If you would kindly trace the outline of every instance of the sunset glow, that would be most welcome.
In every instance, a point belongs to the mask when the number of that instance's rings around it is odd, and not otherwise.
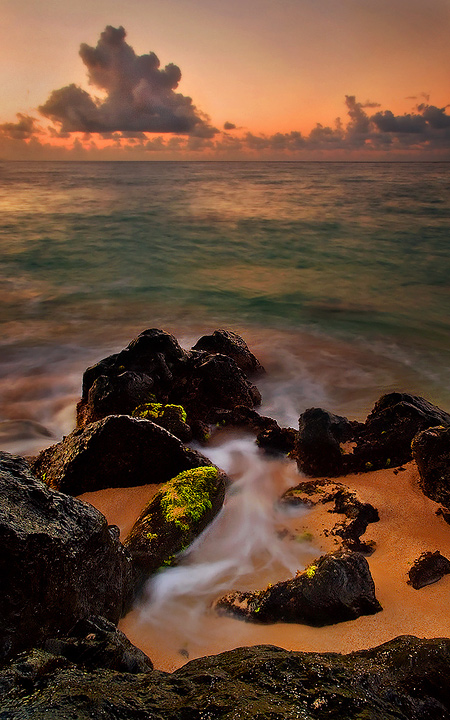
[[[93,6],[81,0],[64,7],[52,0],[38,7],[29,0],[0,0],[3,20],[1,51],[0,157],[7,159],[266,159],[289,160],[450,159],[449,68],[448,32],[450,28],[450,6],[447,0],[342,1],[282,0],[233,0],[225,6],[203,0],[189,6],[182,0],[157,0],[150,5],[133,0],[129,3],[100,1]]]

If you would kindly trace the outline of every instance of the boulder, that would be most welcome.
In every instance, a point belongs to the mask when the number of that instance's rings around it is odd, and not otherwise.
[[[419,485],[425,495],[436,502],[442,503],[446,508],[450,508],[450,426],[438,426],[426,429],[416,435],[412,443],[412,455],[417,465],[419,476]]]
[[[423,587],[434,583],[438,581],[446,574],[450,573],[450,561],[446,558],[438,551],[434,552],[425,552],[415,561],[408,574],[409,576],[408,584],[411,584],[414,589],[419,589]]]
[[[214,466],[208,466],[186,471],[181,473],[162,486],[149,504],[144,509],[124,542],[125,546],[132,556],[137,592],[148,576],[163,565],[168,566],[176,563],[176,555],[186,548],[206,527],[221,509],[225,493],[225,475]]]
[[[182,471],[210,463],[208,459],[183,444],[180,440],[158,425],[148,420],[133,418],[126,415],[112,415],[89,425],[84,429],[77,429],[58,443],[41,452],[33,464],[34,473],[52,488],[74,495],[107,488],[136,486],[151,483],[164,483]]]
[[[219,354],[226,355],[232,358],[240,369],[246,374],[265,373],[264,369],[257,359],[249,349],[242,337],[231,331],[220,329],[215,331],[210,335],[203,335],[191,349],[204,351],[210,354]]]
[[[0,534],[2,551],[0,557],[0,611],[2,619],[0,634],[0,658],[8,657],[19,650],[40,643],[50,634],[66,633],[80,619],[93,614],[101,615],[116,624],[130,601],[132,582],[131,558],[119,541],[119,529],[109,525],[103,515],[89,504],[51,490],[32,475],[29,466],[23,459],[0,452]]]
[[[209,420],[211,412],[218,408],[231,410],[237,406],[243,406],[253,408],[261,403],[261,396],[258,390],[247,378],[243,371],[239,369],[233,359],[225,355],[206,355],[202,353],[193,354],[185,369],[185,373],[174,385],[169,396],[170,402],[179,403],[186,409],[189,418]]]
[[[384,395],[378,400],[357,437],[357,443],[352,455],[348,459],[349,470],[356,470],[379,469],[387,467],[396,467],[410,461],[412,457],[411,448],[411,443],[415,435],[422,430],[437,425],[450,426],[450,415],[421,397],[404,393],[395,392]]]
[[[216,611],[237,616],[250,621],[264,623],[285,622],[298,623],[316,626],[323,626],[354,619],[362,615],[374,614],[382,609],[375,595],[375,589],[367,561],[362,554],[345,550],[323,556],[307,568],[304,572],[289,580],[280,582],[261,591],[251,592],[232,592],[218,600],[215,604]]]
[[[299,431],[296,437],[295,453],[299,470],[309,476],[340,476],[344,471],[343,456],[340,445],[353,437],[353,425],[347,418],[335,415],[320,408],[312,408],[305,411],[299,418]]]
[[[292,717],[307,720],[425,720],[447,720],[450,716],[450,688],[445,679],[450,673],[450,639],[421,639],[403,635],[375,648],[343,655],[336,653],[294,652],[271,646],[242,647],[214,656],[193,660],[171,674],[155,671],[133,674],[106,669],[90,670],[80,667],[63,657],[36,650],[16,659],[0,670],[0,717],[5,720],[44,720],[91,719],[114,720],[186,720],[194,719],[223,720],[234,718],[249,720],[285,720]]]
[[[44,644],[45,650],[54,655],[62,656],[71,662],[88,669],[105,668],[121,672],[136,673],[148,672],[154,668],[150,659],[139,649],[132,644],[125,635],[112,623],[100,616],[92,616],[78,621],[70,631],[70,636],[47,639]]]
[[[77,426],[82,427],[112,414],[132,414],[137,406],[148,403],[156,403],[181,405],[187,410],[188,422],[198,439],[204,439],[204,423],[210,410],[214,408],[231,409],[238,405],[253,407],[261,402],[259,391],[249,380],[238,364],[255,369],[261,368],[243,340],[233,333],[218,331],[219,344],[213,342],[214,350],[193,350],[188,353],[183,350],[173,336],[159,329],[151,329],[143,332],[123,350],[104,359],[86,370],[83,377],[82,397],[77,407]],[[219,346],[224,346],[224,354],[218,351]]]

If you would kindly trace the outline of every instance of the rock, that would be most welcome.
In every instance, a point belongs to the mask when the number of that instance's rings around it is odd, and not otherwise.
[[[219,354],[226,355],[232,358],[240,369],[246,374],[265,373],[264,369],[257,359],[249,349],[242,337],[231,331],[220,329],[215,331],[210,335],[206,335],[200,338],[196,344],[192,349],[205,351],[210,354]]]
[[[88,669],[103,668],[130,673],[142,673],[153,669],[153,665],[150,659],[139,649],[134,646],[128,639],[115,625],[104,618],[97,616],[92,616],[78,621],[70,631],[70,637],[50,638],[45,641],[44,647],[47,652],[64,657],[71,662]]]
[[[437,426],[424,430],[416,435],[412,443],[412,454],[419,472],[419,485],[425,495],[436,502],[442,503],[446,508],[450,508],[450,426]]]
[[[2,619],[0,634],[0,658],[8,657],[19,650],[42,642],[49,633],[67,632],[79,619],[94,614],[101,615],[113,622],[117,622],[130,601],[131,587],[131,559],[119,541],[119,528],[109,526],[103,515],[89,504],[51,490],[32,475],[28,465],[23,459],[0,452],[0,534],[2,551],[0,557],[0,611]]]
[[[446,574],[450,573],[450,561],[446,558],[438,551],[434,552],[425,552],[415,561],[409,572],[409,577],[408,584],[411,584],[414,589],[419,589],[427,585],[435,583],[439,580]]]
[[[152,378],[146,375],[141,375],[132,371],[125,371],[112,377],[101,375],[94,381],[89,390],[86,401],[82,400],[78,403],[77,409],[78,427],[85,427],[90,423],[114,414],[132,414],[135,408],[146,402],[151,395],[154,385]]]
[[[262,623],[292,622],[316,626],[323,626],[354,619],[362,615],[374,614],[382,609],[375,595],[375,589],[367,561],[362,554],[344,550],[323,556],[307,568],[304,572],[289,580],[280,582],[261,591],[251,592],[233,592],[218,600],[215,605],[217,611],[233,614],[244,619]]]
[[[258,433],[263,430],[274,429],[279,429],[278,423],[274,420],[268,417],[261,415],[256,411],[246,406],[238,405],[231,410],[219,409],[215,409],[209,413],[210,423],[226,427],[237,427],[244,428],[249,431],[254,433]]]
[[[269,455],[289,455],[294,452],[297,440],[298,432],[291,428],[287,428],[275,427],[275,428],[263,430],[257,435],[256,441],[259,448]]]
[[[367,554],[371,554],[375,548],[374,542],[363,542],[359,539],[366,531],[368,524],[380,521],[377,509],[373,507],[370,503],[363,503],[357,498],[356,494],[347,490],[341,489],[336,492],[334,499],[335,503],[334,508],[329,512],[340,513],[345,515],[350,520],[333,529],[332,533],[341,536],[344,542],[344,546],[351,550]]]
[[[174,564],[176,555],[188,546],[206,527],[219,511],[223,503],[225,492],[225,475],[214,466],[208,466],[182,472],[162,487],[143,511],[130,532],[124,543],[133,560],[136,591],[140,589],[144,580],[153,572],[162,566]]]
[[[261,396],[256,386],[252,385],[245,375],[230,357],[218,354],[210,356],[200,353],[191,357],[190,366],[185,368],[186,374],[174,385],[169,397],[171,402],[180,403],[186,410],[189,418],[209,420],[211,411],[218,408],[231,410],[237,406],[243,406],[251,408],[261,403]]]
[[[368,417],[357,439],[357,443],[349,460],[348,466],[350,470],[356,470],[379,469],[387,467],[396,467],[411,460],[411,443],[415,435],[422,430],[437,425],[450,425],[450,415],[421,397],[403,393],[394,392],[383,396],[378,400]]]
[[[75,495],[106,488],[135,486],[150,483],[164,483],[182,471],[211,463],[205,457],[187,447],[177,438],[161,427],[148,420],[132,418],[125,415],[113,415],[74,431],[59,443],[48,448],[40,453],[33,466],[33,472],[52,488]]]
[[[180,405],[156,403],[146,403],[136,407],[132,413],[133,417],[135,417],[149,420],[159,425],[184,442],[190,442],[193,438],[192,428],[186,422],[187,417],[184,408]]]
[[[4,720],[43,720],[92,719],[119,720],[225,720],[235,718],[251,720],[300,718],[304,720],[363,720],[447,720],[450,716],[450,685],[444,681],[450,671],[450,639],[419,639],[403,635],[377,647],[344,655],[335,653],[291,652],[272,646],[243,647],[215,656],[196,659],[171,674],[155,671],[136,674],[122,673],[107,669],[89,671],[70,662],[66,658],[35,650],[16,659],[0,671],[0,717]]]
[[[202,427],[211,408],[233,409],[237,405],[252,407],[262,402],[259,392],[250,382],[233,358],[237,358],[239,364],[256,369],[260,366],[241,338],[233,333],[220,330],[214,342],[215,350],[193,350],[186,354],[173,336],[161,330],[151,329],[142,333],[122,351],[106,358],[86,370],[83,377],[82,397],[77,407],[77,427],[85,427],[90,423],[112,414],[132,414],[138,405],[155,402],[165,404],[182,405],[188,414],[188,423],[200,441],[204,434]],[[224,355],[218,352],[219,345],[224,347]]]
[[[340,445],[353,437],[353,431],[352,424],[344,417],[334,415],[320,408],[312,408],[305,411],[299,418],[299,431],[296,439],[295,452],[299,470],[310,476],[337,476],[343,474],[344,470],[343,459]]]

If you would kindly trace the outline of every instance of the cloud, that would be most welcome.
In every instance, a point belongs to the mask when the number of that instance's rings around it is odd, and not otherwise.
[[[25,140],[40,132],[38,127],[36,124],[36,119],[28,115],[25,115],[21,113],[17,113],[15,117],[19,118],[17,123],[8,122],[0,125],[0,131],[3,136],[10,139],[19,140]]]
[[[223,126],[224,130],[227,131],[236,129],[236,125],[230,122],[226,121]]]
[[[39,112],[53,122],[59,124],[62,132],[140,132],[185,134],[206,138],[213,137],[218,131],[210,125],[208,117],[196,109],[191,98],[175,92],[181,79],[181,70],[171,62],[160,70],[160,61],[154,52],[138,56],[125,40],[126,33],[123,27],[115,28],[107,25],[95,48],[83,43],[80,47],[80,56],[87,69],[89,84],[104,94],[104,99],[97,99],[74,83],[53,91],[47,101],[39,107]]]

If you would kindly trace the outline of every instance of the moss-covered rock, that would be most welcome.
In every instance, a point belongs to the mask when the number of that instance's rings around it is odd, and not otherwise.
[[[225,489],[225,475],[214,466],[205,466],[182,472],[161,487],[152,500],[142,512],[129,534],[124,543],[132,557],[136,580],[136,588],[140,587],[145,578],[161,566],[174,564],[177,554],[187,547],[205,528],[218,512],[223,504]]]
[[[150,420],[164,428],[184,442],[189,442],[192,438],[192,431],[190,427],[187,423],[187,416],[186,412],[182,406],[175,404],[166,404],[154,402],[149,402],[140,405],[133,410],[132,415],[134,417]]]

